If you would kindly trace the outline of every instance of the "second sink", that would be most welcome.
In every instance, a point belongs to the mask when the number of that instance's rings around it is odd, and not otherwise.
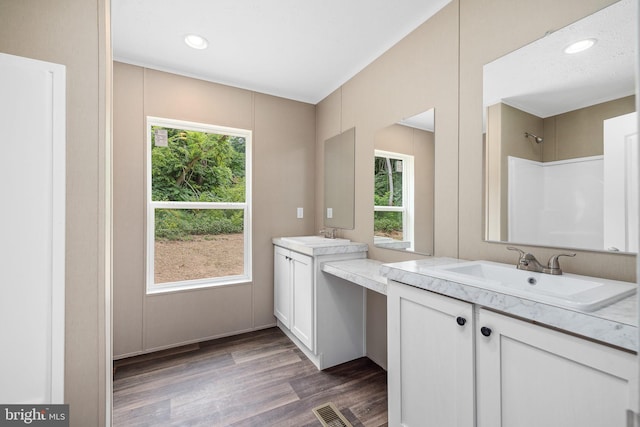
[[[592,311],[636,293],[637,285],[633,283],[576,275],[567,273],[559,276],[519,270],[515,266],[487,261],[473,261],[432,267],[433,276],[473,286],[482,287],[507,294],[585,311]]]

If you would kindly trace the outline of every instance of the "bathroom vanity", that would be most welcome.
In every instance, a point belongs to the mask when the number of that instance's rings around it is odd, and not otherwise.
[[[322,272],[322,266],[325,262],[366,258],[368,246],[362,243],[355,243],[345,239],[329,239],[317,236],[292,237],[274,238],[274,314],[279,328],[299,347],[318,369],[325,369],[364,356],[366,351],[365,342],[365,290],[361,287]]]
[[[517,425],[521,427],[546,425],[579,426],[627,425],[628,410],[637,411],[637,361],[634,353],[637,343],[635,296],[621,296],[621,301],[590,311],[537,301],[534,297],[522,297],[488,288],[478,283],[469,284],[469,279],[442,278],[443,267],[466,265],[458,259],[434,258],[425,260],[383,265],[382,272],[389,280],[387,291],[388,305],[389,425],[436,425],[492,427]]]

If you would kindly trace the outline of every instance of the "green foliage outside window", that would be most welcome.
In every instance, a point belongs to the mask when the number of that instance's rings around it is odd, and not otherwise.
[[[154,126],[152,130],[152,201],[229,202],[245,202],[245,138],[220,134],[215,134]],[[243,209],[156,209],[155,228],[156,238],[177,239],[188,239],[194,235],[233,233],[243,233]],[[155,146],[155,133],[156,129],[166,129],[168,136],[168,146]]]
[[[195,235],[209,235],[243,233],[244,219],[243,210],[179,209],[155,209],[155,234],[156,238],[171,240],[189,240]]]
[[[384,157],[375,157],[374,172],[374,204],[377,206],[402,206],[402,195],[403,187],[402,183],[401,160]]]
[[[374,170],[374,206],[402,206],[402,193],[403,191],[401,167],[396,165],[402,160],[384,157],[375,157]],[[376,211],[374,214],[374,231],[376,235],[383,234],[387,234],[402,233],[402,213],[398,212],[386,212]]]

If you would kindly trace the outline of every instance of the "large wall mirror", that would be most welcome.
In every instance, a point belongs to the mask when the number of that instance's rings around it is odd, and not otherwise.
[[[325,207],[324,212],[324,225],[331,228],[354,229],[355,195],[355,128],[352,128],[324,141],[324,183],[325,187],[324,196]]]
[[[485,158],[485,208],[487,240],[553,247],[615,252],[637,252],[638,187],[637,116],[635,109],[635,74],[637,19],[635,0],[622,0],[562,29],[549,33],[544,37],[484,66]]]
[[[434,209],[434,171],[435,159],[434,108],[414,116],[380,130],[375,134],[374,183],[374,245],[381,248],[408,251],[429,255],[433,255]]]

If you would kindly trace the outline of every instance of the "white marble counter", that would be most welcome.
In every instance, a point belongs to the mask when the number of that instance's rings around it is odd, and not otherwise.
[[[389,279],[462,300],[484,307],[537,322],[592,339],[630,350],[637,351],[638,341],[637,296],[634,295],[593,312],[574,310],[556,306],[477,287],[437,278],[430,275],[430,270],[433,266],[461,262],[465,261],[451,258],[430,258],[420,260],[401,262],[381,265],[380,273]]]
[[[386,295],[387,289],[387,278],[380,274],[380,269],[382,262],[371,259],[354,259],[356,260],[334,261],[326,262],[322,264],[322,271],[329,274],[336,276],[379,293]]]
[[[359,243],[341,239],[337,239],[333,242],[319,244],[305,243],[300,243],[284,238],[273,238],[272,243],[278,246],[311,256],[328,255],[362,252],[368,251],[368,245],[365,243]]]

